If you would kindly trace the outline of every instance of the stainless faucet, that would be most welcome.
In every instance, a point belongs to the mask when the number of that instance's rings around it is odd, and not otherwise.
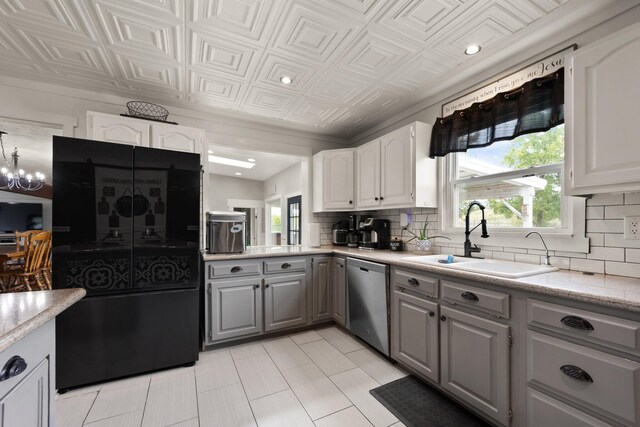
[[[472,253],[478,253],[482,250],[476,245],[472,246],[469,237],[472,231],[476,229],[480,224],[482,227],[482,231],[481,238],[488,238],[489,236],[487,232],[486,222],[484,213],[485,207],[480,203],[474,200],[469,206],[466,214],[465,221],[465,232],[464,253],[464,257],[472,257]],[[481,209],[482,215],[482,221],[470,230],[470,221],[469,214],[471,210],[474,205],[476,205]]]
[[[524,237],[527,238],[532,234],[534,234],[538,235],[542,242],[546,251],[546,255],[541,257],[541,264],[544,265],[550,265],[550,261],[549,250],[544,240],[543,236],[539,233],[535,231],[531,231]]]

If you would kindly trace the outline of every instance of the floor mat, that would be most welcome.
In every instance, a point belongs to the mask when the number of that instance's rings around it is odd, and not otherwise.
[[[369,392],[402,422],[408,427],[485,427],[491,426],[466,409],[454,402],[432,387],[412,376],[408,376],[379,387]]]

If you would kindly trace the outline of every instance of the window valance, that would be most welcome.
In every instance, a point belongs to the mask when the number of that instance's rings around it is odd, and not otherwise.
[[[431,158],[444,156],[452,152],[464,152],[471,148],[484,147],[501,140],[509,140],[523,134],[546,131],[564,122],[564,68],[560,68],[557,72],[528,82],[516,89],[498,94],[491,99],[473,104],[464,110],[456,111],[448,117],[437,119],[433,127],[429,154]]]

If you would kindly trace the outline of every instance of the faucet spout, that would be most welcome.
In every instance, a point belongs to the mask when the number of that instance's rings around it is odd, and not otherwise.
[[[485,207],[480,202],[474,201],[469,204],[465,218],[465,231],[464,254],[465,257],[471,257],[472,253],[479,252],[482,250],[476,245],[472,245],[469,237],[472,231],[476,229],[479,226],[483,227],[481,229],[482,232],[481,237],[484,238],[488,238],[489,236],[487,229],[485,217],[484,213]],[[481,222],[472,228],[470,228],[470,212],[474,206],[478,206],[481,210],[482,216]]]
[[[541,264],[544,265],[550,265],[550,261],[549,250],[543,237],[540,233],[535,231],[531,231],[524,237],[527,238],[533,234],[537,235],[539,237],[543,244],[546,252],[546,255],[542,257],[542,261]]]

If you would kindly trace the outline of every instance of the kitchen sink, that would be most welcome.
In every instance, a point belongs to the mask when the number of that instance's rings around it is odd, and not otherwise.
[[[489,259],[466,258],[462,257],[454,257],[454,263],[440,263],[439,260],[446,260],[448,255],[430,255],[426,256],[409,257],[405,259],[407,261],[441,266],[445,266],[449,268],[507,278],[519,278],[556,271],[555,267],[517,262],[513,262]]]

